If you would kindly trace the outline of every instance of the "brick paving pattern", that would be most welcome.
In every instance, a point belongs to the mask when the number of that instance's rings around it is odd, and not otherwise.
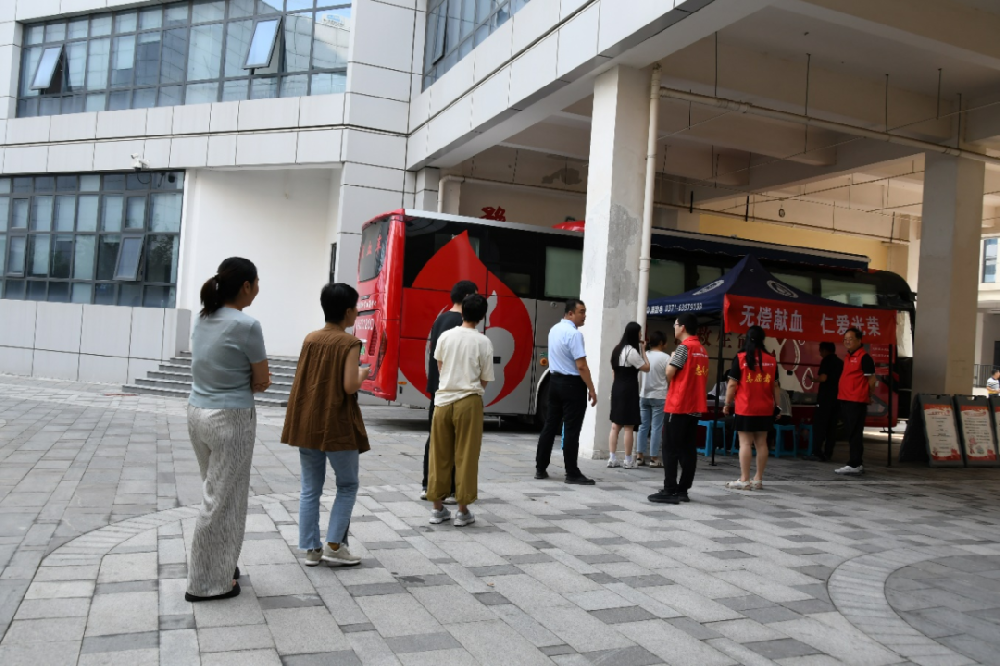
[[[662,481],[660,470],[606,470],[600,461],[584,461],[584,471],[599,481],[595,488],[532,480],[535,433],[492,428],[485,437],[475,526],[428,525],[428,504],[418,500],[424,412],[381,407],[365,408],[374,450],[362,456],[361,490],[351,527],[352,550],[365,558],[354,570],[302,566],[297,548],[298,455],[277,442],[284,410],[260,407],[246,538],[241,557],[243,595],[233,600],[192,605],[184,601],[186,561],[201,485],[187,435],[183,402],[169,398],[111,395],[111,387],[0,378],[0,664],[286,664],[612,664],[619,666],[655,664],[1000,664],[1000,543],[998,539],[1000,470],[885,469],[873,463],[864,479],[837,479],[830,465],[772,458],[763,492],[739,493],[721,488],[736,475],[733,458],[721,458],[717,469],[701,464],[690,505],[658,506],[644,500]]]

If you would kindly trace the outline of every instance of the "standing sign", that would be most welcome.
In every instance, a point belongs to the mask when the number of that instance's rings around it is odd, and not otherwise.
[[[918,406],[923,419],[925,435],[925,442],[930,466],[959,467],[964,466],[962,451],[955,418],[954,404],[951,395],[919,395]]]
[[[1000,466],[1000,459],[998,455],[993,423],[995,417],[989,399],[984,396],[955,396],[954,401],[958,411],[964,453],[967,466],[987,466],[991,467]]]

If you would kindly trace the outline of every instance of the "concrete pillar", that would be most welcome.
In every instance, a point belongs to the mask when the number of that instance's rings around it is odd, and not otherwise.
[[[945,155],[930,154],[926,156],[919,269],[919,284],[914,351],[914,392],[919,393],[971,393],[976,343],[979,250],[981,230],[985,168],[984,163]]]
[[[910,231],[908,251],[907,271],[904,275],[910,287],[914,292],[918,292],[919,267],[919,263],[922,232],[922,222],[918,219],[913,219],[910,223]]]
[[[436,211],[439,193],[440,170],[432,167],[427,167],[415,173],[415,195],[414,208],[419,210]]]
[[[587,410],[580,441],[580,456],[586,458],[606,456],[610,424],[608,420],[612,381],[610,354],[622,335],[626,323],[634,320],[637,303],[638,267],[642,218],[645,158],[649,112],[648,100],[650,80],[648,72],[620,66],[599,75],[595,84],[589,166],[581,298],[587,306],[588,318],[583,330],[589,365],[598,395],[598,406]]]

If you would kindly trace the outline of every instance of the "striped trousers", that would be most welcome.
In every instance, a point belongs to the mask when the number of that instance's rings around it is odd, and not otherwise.
[[[203,500],[195,528],[188,568],[187,591],[194,596],[212,596],[228,592],[232,587],[232,578],[241,550],[245,530],[250,474],[256,430],[255,408],[235,409],[203,409],[188,405],[188,432],[198,462],[203,485]]]

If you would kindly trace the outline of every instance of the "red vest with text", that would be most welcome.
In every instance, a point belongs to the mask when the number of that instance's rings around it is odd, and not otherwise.
[[[868,403],[870,399],[869,379],[863,375],[862,360],[867,355],[862,346],[852,354],[848,353],[844,360],[844,367],[839,381],[838,394],[838,400],[861,403]]]
[[[735,399],[735,411],[738,416],[773,416],[775,407],[774,390],[774,384],[777,379],[777,366],[775,356],[764,352],[761,355],[760,363],[755,363],[755,367],[752,371],[746,363],[746,351],[738,354],[741,377],[739,381]]]
[[[682,343],[687,349],[687,359],[683,368],[678,371],[670,383],[667,399],[664,408],[664,413],[681,414],[703,413],[707,411],[707,392],[706,388],[709,369],[708,362],[708,355],[697,336],[691,335]]]

